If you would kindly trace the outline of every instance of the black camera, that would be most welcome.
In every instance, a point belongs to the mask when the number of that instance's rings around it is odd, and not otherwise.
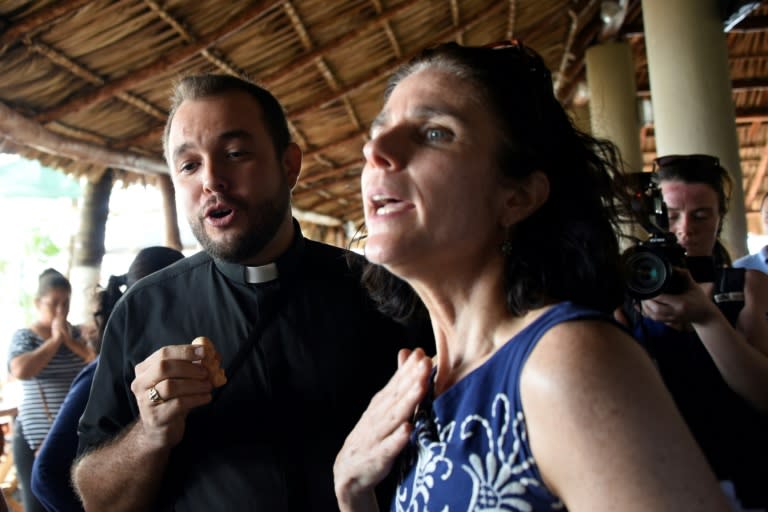
[[[641,242],[625,251],[622,256],[622,266],[628,294],[634,298],[642,300],[648,299],[664,293],[674,294],[683,292],[686,288],[686,282],[682,276],[675,271],[674,267],[686,267],[686,259],[684,250],[676,241],[674,235],[661,237],[654,233],[647,241]]]
[[[677,294],[685,291],[687,282],[681,274],[675,271],[675,267],[687,268],[696,282],[714,281],[714,260],[709,257],[687,257],[684,248],[677,243],[676,236],[668,231],[669,225],[666,206],[659,188],[653,179],[654,173],[641,172],[628,175],[628,180],[632,190],[632,209],[637,213],[642,227],[650,234],[649,238],[624,251],[622,255],[622,269],[628,293],[631,298],[642,300],[649,299],[661,294]]]

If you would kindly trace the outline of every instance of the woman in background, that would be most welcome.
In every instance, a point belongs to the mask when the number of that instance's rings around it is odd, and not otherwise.
[[[95,357],[95,353],[81,338],[79,329],[70,325],[67,319],[70,304],[71,286],[67,278],[54,269],[47,269],[39,277],[38,289],[34,301],[38,319],[30,326],[14,332],[9,349],[9,373],[22,382],[23,395],[13,433],[13,455],[22,492],[23,503],[25,512],[45,512],[31,491],[30,478],[35,454],[45,438],[74,378],[83,367]]]
[[[374,489],[394,469],[401,478],[388,506],[394,511],[556,510],[645,512],[727,510],[725,499],[650,361],[638,344],[613,321],[612,312],[624,300],[615,205],[628,203],[616,180],[618,158],[612,146],[576,131],[553,93],[551,77],[540,56],[515,41],[492,48],[471,48],[449,43],[426,51],[395,74],[388,87],[384,108],[374,121],[361,180],[367,233],[365,255],[372,264],[368,281],[375,295],[388,301],[389,311],[414,311],[414,298],[388,288],[387,271],[407,281],[429,311],[438,352],[434,360],[420,350],[400,351],[398,372],[372,400],[336,458],[334,470],[337,501],[344,512],[378,510]]]
[[[78,444],[77,428],[80,417],[85,409],[98,360],[98,356],[77,375],[47,437],[34,462],[31,480],[32,491],[49,512],[80,512],[84,510],[79,499],[73,490],[70,477],[70,468],[76,456]],[[140,279],[177,261],[184,257],[182,253],[174,249],[158,246],[152,246],[139,251],[131,264],[127,273],[119,276],[110,276],[107,287],[97,294],[97,311],[93,314],[100,341],[109,316],[114,306],[127,289]]]
[[[768,336],[768,277],[759,271],[730,268],[730,257],[718,239],[728,208],[731,179],[716,157],[699,154],[687,155],[670,155],[658,158],[653,176],[659,187],[668,211],[669,230],[684,249],[689,262],[692,257],[711,261],[711,276],[697,277],[701,282],[695,282],[688,269],[676,269],[683,283],[677,293],[665,293],[640,302],[641,317],[633,327],[635,335],[648,350],[691,431],[723,485],[746,510],[768,510]]]

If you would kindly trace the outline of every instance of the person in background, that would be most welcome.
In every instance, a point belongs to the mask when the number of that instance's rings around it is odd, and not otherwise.
[[[70,470],[76,456],[78,444],[77,429],[79,420],[85,408],[98,361],[97,356],[76,377],[33,464],[31,479],[31,488],[40,503],[50,512],[80,512],[84,509],[71,484]],[[102,337],[107,320],[113,308],[124,292],[140,279],[185,257],[180,251],[168,247],[152,246],[139,251],[130,265],[127,273],[109,278],[107,287],[99,291],[96,296],[97,309],[94,313],[94,319],[98,332],[98,338]]]
[[[17,330],[12,337],[9,349],[8,365],[10,374],[21,381],[23,393],[18,415],[13,432],[13,455],[22,492],[23,505],[26,512],[45,511],[31,492],[30,477],[35,454],[44,440],[73,380],[82,368],[95,357],[95,352],[80,338],[80,330],[67,322],[72,287],[66,277],[54,269],[49,268],[41,273],[34,302],[37,312],[37,318],[31,326]]]
[[[666,155],[656,160],[655,176],[668,212],[669,230],[684,249],[689,262],[694,258],[709,259],[712,270],[710,277],[692,278],[693,267],[675,269],[683,283],[675,293],[665,293],[640,302],[641,317],[633,327],[634,333],[651,355],[686,422],[724,487],[740,504],[748,509],[768,510],[768,424],[765,417],[768,410],[768,277],[760,271],[729,268],[730,256],[718,239],[727,210],[731,185],[730,177],[717,158],[707,155]]]
[[[425,51],[394,74],[388,85],[384,107],[372,124],[361,181],[367,235],[364,253],[372,265],[368,282],[383,297],[402,306],[410,303],[409,295],[382,290],[388,272],[404,279],[425,303],[433,323],[437,354],[433,360],[420,350],[399,352],[397,372],[371,402],[337,456],[334,468],[336,492],[341,511],[377,511],[373,490],[391,470],[401,476],[390,510],[521,510],[726,511],[726,501],[645,352],[611,317],[623,298],[616,227],[630,200],[618,185],[619,157],[613,146],[577,131],[554,95],[550,72],[539,55],[515,40],[487,47],[465,47],[450,42]]]
[[[733,262],[733,267],[757,270],[762,272],[768,274],[768,245],[764,245],[757,253],[743,256]],[[768,202],[765,200],[768,199],[768,192],[762,198],[760,211],[764,234],[768,235]]]
[[[107,326],[92,391],[79,427],[80,447],[72,478],[87,510],[131,511],[174,510],[178,512],[208,510],[323,511],[336,509],[332,472],[334,456],[366,404],[395,368],[398,348],[415,346],[407,328],[378,313],[348,261],[354,253],[305,238],[292,216],[291,191],[299,177],[302,150],[291,140],[283,108],[270,92],[245,80],[225,75],[194,75],[177,83],[164,138],[165,154],[175,188],[193,232],[205,250],[148,277],[132,287],[115,307]],[[199,364],[207,349],[189,344],[199,336],[207,336],[216,347],[228,383],[214,389],[206,369]]]

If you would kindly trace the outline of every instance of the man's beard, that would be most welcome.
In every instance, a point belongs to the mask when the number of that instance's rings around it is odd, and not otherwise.
[[[276,196],[264,200],[258,204],[250,206],[247,210],[239,209],[238,214],[245,213],[248,217],[249,227],[247,231],[233,236],[228,236],[221,240],[213,240],[204,229],[204,219],[196,218],[190,222],[191,231],[208,254],[217,259],[234,263],[241,263],[254,257],[261,251],[273,240],[285,218],[286,212],[290,207],[290,189],[287,188],[287,184],[282,184]],[[251,217],[252,212],[258,213],[255,219]]]

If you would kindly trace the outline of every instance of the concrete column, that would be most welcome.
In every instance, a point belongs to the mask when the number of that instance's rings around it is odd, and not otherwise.
[[[643,161],[639,135],[639,121],[637,111],[637,96],[635,80],[635,73],[630,46],[625,42],[607,42],[590,47],[586,53],[586,64],[592,134],[597,137],[611,140],[619,147],[627,172],[642,171]]]
[[[731,197],[730,208],[722,233],[722,239],[734,258],[746,253],[746,221],[738,138],[736,127],[724,26],[719,14],[717,0],[642,0],[642,5],[658,155],[702,153],[719,157],[722,166],[730,172],[734,186]]]

